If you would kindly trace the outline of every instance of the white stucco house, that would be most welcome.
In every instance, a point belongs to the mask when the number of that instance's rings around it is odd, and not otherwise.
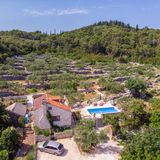
[[[33,109],[34,107],[34,117],[33,122],[34,120],[34,126],[36,126],[41,129],[50,129],[51,127],[51,126],[46,116],[48,110],[50,113],[53,119],[53,124],[57,126],[64,127],[71,127],[72,123],[72,116],[71,107],[65,104],[65,99],[63,99],[59,96],[52,96],[48,94],[44,94],[35,99],[34,100]]]

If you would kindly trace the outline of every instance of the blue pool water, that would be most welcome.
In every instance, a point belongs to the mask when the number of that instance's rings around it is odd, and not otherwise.
[[[94,108],[88,109],[88,112],[91,114],[105,114],[114,113],[118,113],[119,111],[114,107],[110,107],[106,108]]]

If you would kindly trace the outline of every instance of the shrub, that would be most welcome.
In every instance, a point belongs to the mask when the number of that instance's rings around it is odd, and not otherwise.
[[[151,114],[149,121],[150,119],[150,125],[154,127],[160,127],[160,112],[158,111],[152,111]]]
[[[79,121],[81,120],[81,115],[80,111],[76,111],[75,113],[74,111],[76,118],[76,120]]]
[[[43,135],[47,137],[49,136],[51,131],[46,129],[47,130],[43,130],[35,126],[34,125],[34,130],[37,135]]]
[[[8,151],[6,150],[1,150],[0,153],[0,160],[9,160],[9,158]]]
[[[129,79],[127,83],[128,89],[133,90],[134,89],[136,91],[144,91],[146,88],[145,82],[143,80],[137,79],[130,79],[130,81]]]
[[[15,128],[11,127],[8,127],[8,128],[2,131],[0,139],[0,148],[4,150],[7,150],[10,158],[12,159],[15,154],[17,151],[19,147],[20,143],[20,136],[17,132]]]
[[[151,105],[153,110],[160,110],[160,98],[154,98],[150,100]]]
[[[123,128],[124,126],[127,127],[129,129],[138,129],[145,124],[148,124],[149,122],[149,115],[145,110],[145,105],[143,100],[139,99],[131,98],[126,99],[121,105],[123,106],[123,108],[124,114],[121,113],[121,117],[120,118],[122,124],[123,122]]]
[[[116,82],[111,81],[107,81],[105,85],[106,90],[110,91],[112,93],[117,93],[125,91],[124,90],[124,86]]]
[[[95,122],[91,120],[81,120],[79,124],[75,129],[75,136],[74,138],[78,145],[81,147],[82,151],[87,152],[89,152],[92,146],[95,146],[98,142],[97,136],[96,132],[94,128],[95,124]]]
[[[119,62],[122,63],[128,63],[129,59],[127,56],[122,56],[119,58]]]
[[[37,128],[39,127],[34,126],[34,130],[37,135],[43,134],[42,133],[41,129]]]
[[[44,130],[43,133],[44,136],[48,137],[50,135],[50,131],[48,130]]]
[[[35,146],[32,146],[31,150],[28,152],[27,156],[27,160],[35,160],[35,154],[36,150],[35,152]]]
[[[145,128],[141,131],[136,134],[127,142],[125,147],[122,153],[122,160],[134,160],[132,159],[139,160],[159,160],[160,158],[160,143],[159,145],[160,139],[160,129],[159,127],[153,128],[147,128],[149,127]]]
[[[81,88],[83,88],[87,89],[91,87],[92,85],[92,83],[85,81],[86,82],[81,82],[80,85]]]
[[[104,87],[106,82],[106,79],[104,77],[100,77],[98,80],[98,83],[102,86]]]
[[[101,130],[98,136],[99,141],[102,142],[106,141],[108,138],[107,136],[107,132],[105,130]]]
[[[139,79],[130,79],[130,81],[129,79],[127,83],[127,87],[130,91],[131,90],[132,93],[134,97],[140,97],[140,94],[145,93],[146,87],[146,85],[144,81]]]
[[[120,131],[119,118],[120,116],[116,114],[111,114],[113,115],[104,115],[103,118],[104,116],[103,121],[104,125],[112,125],[113,129],[113,134],[118,134]]]
[[[47,110],[46,116],[51,126],[52,128],[53,126],[53,118],[50,112],[48,111]]]
[[[25,118],[23,117],[19,117],[18,119],[18,123],[20,127],[24,128],[25,124]]]
[[[35,88],[30,88],[32,89],[27,89],[27,92],[30,94],[38,92],[37,91],[37,89]]]

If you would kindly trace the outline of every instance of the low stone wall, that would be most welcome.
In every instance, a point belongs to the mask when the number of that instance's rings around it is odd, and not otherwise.
[[[44,141],[49,140],[53,138],[54,138],[54,137],[50,135],[50,136],[47,137],[43,135],[36,135],[35,133],[35,143]]]
[[[48,84],[42,84],[44,85],[40,84],[27,84],[26,83],[25,88],[30,88],[43,89],[49,89],[50,87],[50,85]]]
[[[53,139],[57,139],[70,138],[73,136],[73,131],[71,130],[67,130],[69,131],[61,132],[54,133],[54,135],[51,135],[47,137],[43,135],[36,135],[35,133],[35,144],[38,142],[40,142]]]
[[[18,95],[13,92],[1,91],[0,92],[0,97],[7,97],[11,96],[15,96]]]
[[[69,130],[65,132],[58,132],[54,134],[54,138],[57,139],[70,138],[73,136],[73,131],[71,130]]]
[[[25,80],[26,78],[26,76],[24,75],[2,75],[0,78],[2,80],[11,80],[9,81],[18,80]]]
[[[20,96],[4,96],[3,98],[6,100],[10,100],[23,99],[27,99],[27,95],[24,95]]]

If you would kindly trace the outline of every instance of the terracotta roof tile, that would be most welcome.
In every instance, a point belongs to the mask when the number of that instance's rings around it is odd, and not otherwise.
[[[48,94],[46,94],[42,95],[42,96],[35,99],[34,102],[34,110],[36,110],[40,108],[41,108],[43,100],[45,99],[48,103],[56,107],[69,111],[71,111],[71,107],[66,105],[56,101],[58,100],[58,101],[62,100],[60,96],[52,96]]]
[[[56,107],[58,107],[65,110],[70,111],[71,111],[71,107],[58,102],[54,101],[50,99],[48,99],[47,102]]]
[[[54,96],[47,94],[46,95],[47,99],[52,99],[54,101],[58,101],[56,100],[60,101],[62,98],[59,96]]]

